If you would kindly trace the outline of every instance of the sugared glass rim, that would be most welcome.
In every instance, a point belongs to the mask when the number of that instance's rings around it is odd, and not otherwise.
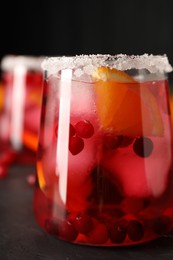
[[[145,54],[141,55],[133,55],[119,54],[115,55],[103,54],[92,54],[88,55],[65,56],[53,57],[45,57],[41,65],[42,69],[48,71],[48,74],[55,74],[64,69],[75,69],[75,75],[80,77],[82,74],[86,74],[91,75],[98,68],[102,66],[113,68],[124,71],[134,69],[140,70],[141,69],[145,69],[152,73],[170,73],[173,69],[169,62],[166,54],[162,55]]]
[[[42,70],[41,65],[44,59],[44,57],[40,56],[21,55],[20,55],[7,55],[3,57],[1,61],[1,69],[5,71],[10,71],[14,70],[15,67],[19,66],[23,66],[28,70]]]

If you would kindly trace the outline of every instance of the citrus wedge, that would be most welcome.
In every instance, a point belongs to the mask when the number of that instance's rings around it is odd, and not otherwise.
[[[139,83],[126,73],[115,69],[111,69],[106,67],[100,67],[93,73],[93,77],[95,84],[96,99],[96,103],[97,111],[101,127],[106,130],[113,131],[118,135],[137,136],[145,135],[146,136],[163,136],[163,124],[158,104],[154,96],[147,86],[143,83]]]

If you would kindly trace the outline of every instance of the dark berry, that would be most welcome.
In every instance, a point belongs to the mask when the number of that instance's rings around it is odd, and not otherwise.
[[[84,121],[79,121],[75,126],[76,131],[77,135],[83,138],[90,138],[94,133],[94,128],[92,124],[87,120],[82,120]]]
[[[82,151],[84,147],[84,141],[79,136],[75,135],[76,136],[72,136],[69,140],[69,148],[70,152],[74,155],[76,155]]]
[[[93,221],[91,217],[86,214],[80,214],[82,215],[77,215],[74,222],[74,225],[76,229],[79,233],[86,234],[90,232],[92,230],[93,226]]]
[[[136,154],[141,157],[146,157],[150,156],[153,150],[153,143],[150,138],[145,137],[141,137],[136,139],[133,145],[133,149]]]
[[[61,238],[68,241],[73,241],[77,238],[78,234],[77,230],[74,227],[72,223],[67,220],[64,220],[61,224],[60,222],[59,230],[59,234],[60,238]]]
[[[142,239],[144,235],[144,230],[143,226],[139,221],[135,220],[131,220],[131,222],[130,220],[127,228],[127,233],[130,240],[134,241],[138,241]]]
[[[124,243],[122,242],[126,239],[127,229],[127,222],[125,221],[121,221],[117,222],[111,225],[109,233],[110,238],[113,243],[117,243],[119,244]]]
[[[167,216],[163,216],[165,215],[161,216],[155,219],[154,222],[153,226],[154,232],[160,235],[161,235],[165,234],[171,230],[172,223],[171,219]]]

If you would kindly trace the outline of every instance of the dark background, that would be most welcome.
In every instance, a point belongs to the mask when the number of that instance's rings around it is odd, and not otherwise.
[[[115,54],[119,53],[134,54],[141,54],[145,53],[162,54],[166,53],[172,65],[173,63],[173,15],[172,0],[115,0],[45,0],[11,1],[7,0],[3,2],[0,14],[1,31],[0,44],[0,59],[7,54],[38,55],[49,56],[100,53],[106,53]]]

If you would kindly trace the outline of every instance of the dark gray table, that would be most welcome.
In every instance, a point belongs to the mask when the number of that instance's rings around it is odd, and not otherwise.
[[[56,240],[52,237],[46,234],[37,224],[34,218],[32,208],[33,188],[28,185],[26,178],[33,169],[30,167],[14,167],[10,169],[8,178],[4,180],[0,180],[0,260],[81,260],[129,260],[133,259],[142,260],[149,260],[153,259],[160,260],[173,260],[173,234],[169,235],[146,244],[136,246],[121,248],[104,248],[92,247],[70,244],[66,242]]]

